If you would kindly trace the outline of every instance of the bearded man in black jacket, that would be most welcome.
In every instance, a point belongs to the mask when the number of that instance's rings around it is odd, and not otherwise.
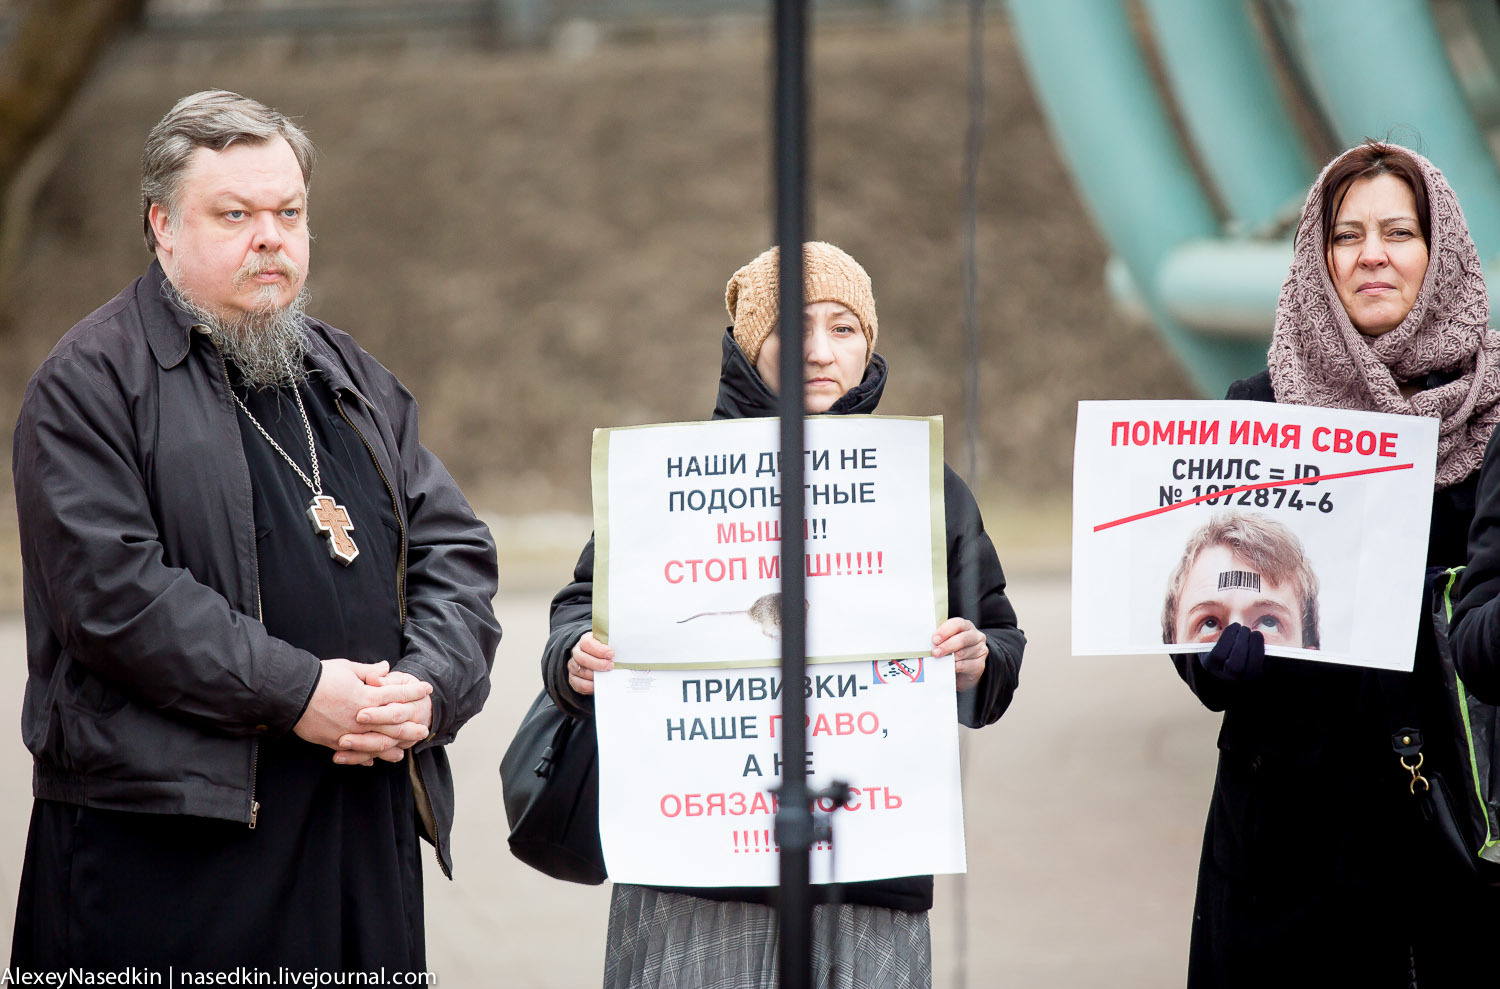
[[[444,468],[418,441],[416,405],[407,389],[344,333],[304,314],[312,143],[279,112],[233,93],[212,90],[182,99],[150,133],[143,158],[142,207],[150,270],[65,335],[30,382],[16,430],[13,466],[21,535],[29,672],[21,728],[34,760],[34,797],[11,964],[25,970],[271,970],[425,970],[419,833],[431,840],[448,873],[453,785],[443,748],[482,705],[500,632],[491,607],[497,574],[493,543]]]

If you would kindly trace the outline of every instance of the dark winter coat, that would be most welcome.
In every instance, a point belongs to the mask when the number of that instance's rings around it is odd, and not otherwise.
[[[1178,672],[1209,709],[1222,712],[1218,767],[1204,836],[1191,938],[1188,987],[1344,986],[1405,988],[1415,965],[1422,987],[1454,985],[1476,961],[1477,931],[1500,921],[1494,898],[1446,870],[1409,790],[1410,776],[1391,747],[1393,708],[1422,719],[1429,767],[1446,769],[1442,690],[1428,632],[1419,639],[1415,670],[1411,674],[1272,657],[1263,676],[1249,681],[1224,681],[1205,672],[1193,656],[1174,656]],[[1435,493],[1430,523],[1429,566],[1461,566],[1475,498],[1476,475]],[[1231,385],[1226,398],[1274,401],[1269,375],[1265,372]]]
[[[22,735],[34,758],[34,795],[104,809],[255,821],[258,739],[286,733],[299,720],[320,675],[319,658],[271,636],[258,620],[261,579],[257,561],[251,482],[225,364],[211,341],[176,318],[163,298],[163,270],[154,262],[148,272],[66,334],[29,382],[14,435],[13,475],[20,527],[29,674],[22,713]],[[490,604],[497,582],[494,544],[442,465],[418,440],[416,402],[396,378],[341,331],[309,318],[309,362],[328,383],[388,485],[401,536],[398,575],[404,654],[391,665],[432,684],[432,736],[411,751],[418,806],[446,871],[453,806],[452,776],[442,747],[482,706],[500,630]]]
[[[1468,567],[1461,577],[1453,617],[1453,641],[1456,663],[1467,690],[1488,704],[1500,704],[1500,429],[1490,439],[1478,477],[1477,505],[1468,543]]]
[[[959,722],[975,728],[995,722],[1008,708],[1017,685],[1025,641],[1005,592],[1005,578],[990,539],[985,532],[976,502],[961,478],[945,465],[944,483],[950,616],[968,616],[989,640],[989,657],[978,685],[958,695]],[[573,582],[562,589],[552,602],[550,635],[542,657],[542,676],[556,705],[578,717],[592,717],[592,698],[579,695],[568,685],[567,662],[576,643],[592,626],[592,591],[595,547],[591,538],[576,565]],[[713,419],[778,416],[778,400],[726,330],[719,391]],[[923,875],[840,886],[843,901],[913,911],[930,910],[933,897],[932,877]],[[886,381],[887,366],[883,358],[875,354],[862,382],[839,399],[828,411],[832,414],[869,414],[875,411]],[[709,899],[768,902],[775,888],[689,889],[681,891]],[[816,902],[825,902],[828,887],[813,886]]]

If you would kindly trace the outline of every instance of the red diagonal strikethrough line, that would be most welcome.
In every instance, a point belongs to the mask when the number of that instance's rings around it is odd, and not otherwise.
[[[1246,491],[1290,485],[1318,483],[1318,482],[1414,468],[1413,462],[1401,465],[1393,465],[1332,474],[1265,482],[1241,486],[1195,497],[1190,499],[1098,525],[1093,528],[1095,532],[1167,512],[1208,500],[1241,493]]]

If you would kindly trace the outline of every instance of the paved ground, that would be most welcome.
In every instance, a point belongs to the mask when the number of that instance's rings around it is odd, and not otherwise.
[[[996,726],[967,735],[968,877],[940,880],[933,919],[936,986],[1149,989],[1181,985],[1199,837],[1211,779],[1216,718],[1200,708],[1161,658],[1072,658],[1068,653],[1068,589],[1066,577],[1021,571],[1011,575],[1014,601],[1030,638],[1021,690],[1011,711]],[[490,704],[451,750],[458,783],[459,814],[454,840],[457,880],[447,883],[432,860],[426,871],[429,960],[444,989],[497,986],[568,987],[598,985],[609,887],[584,888],[550,880],[509,857],[497,769],[499,757],[537,688],[536,662],[545,633],[547,592],[509,593],[498,604],[505,631]],[[29,810],[29,764],[13,727],[0,764],[0,933],[7,945]],[[0,616],[0,655],[7,657],[0,725],[16,726],[25,665],[20,621]]]

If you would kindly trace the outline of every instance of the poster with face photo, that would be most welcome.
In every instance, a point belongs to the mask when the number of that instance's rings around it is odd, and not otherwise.
[[[1438,422],[1429,418],[1251,402],[1080,402],[1075,447],[1073,523],[1072,638],[1074,655],[1207,652],[1231,622],[1262,632],[1268,654],[1395,670],[1411,670],[1418,626],[1434,479]]]

